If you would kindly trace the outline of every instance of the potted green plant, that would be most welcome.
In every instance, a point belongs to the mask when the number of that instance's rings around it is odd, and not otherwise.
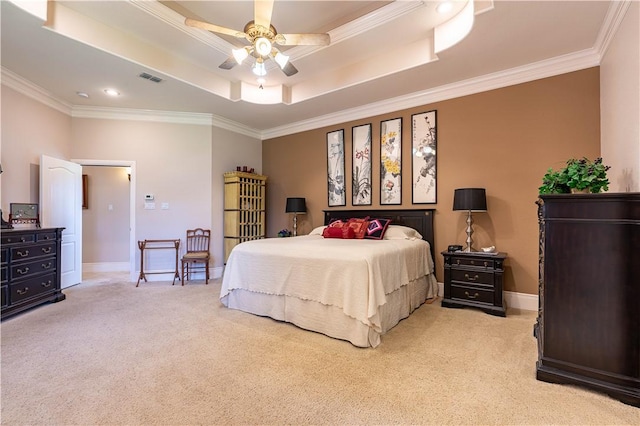
[[[549,168],[543,177],[542,184],[539,188],[539,194],[568,193],[582,192],[589,193],[597,193],[608,190],[609,181],[607,177],[607,171],[611,168],[602,163],[603,159],[599,157],[592,161],[584,157],[581,159],[570,158],[566,163],[566,167],[557,171]]]

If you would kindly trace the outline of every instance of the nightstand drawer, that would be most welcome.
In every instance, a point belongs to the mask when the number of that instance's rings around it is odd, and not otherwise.
[[[494,300],[494,293],[492,290],[478,289],[480,288],[461,286],[455,285],[451,285],[451,295],[452,299],[456,299],[481,303],[493,304]]]
[[[493,269],[495,265],[494,261],[495,259],[488,257],[481,259],[475,258],[457,257],[454,259],[452,259],[452,265],[465,266],[484,268],[488,268]]]
[[[493,272],[484,272],[473,270],[451,269],[451,281],[457,281],[462,283],[477,284],[481,284],[493,286],[494,276]]]

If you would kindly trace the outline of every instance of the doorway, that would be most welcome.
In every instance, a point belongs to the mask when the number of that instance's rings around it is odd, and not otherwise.
[[[94,227],[82,233],[87,237],[87,244],[83,254],[83,263],[90,267],[87,271],[102,272],[110,271],[112,267],[121,268],[126,267],[130,281],[135,281],[137,277],[135,263],[137,245],[135,239],[135,161],[127,161],[72,159],[70,160],[83,166],[83,174],[87,174],[87,183],[86,187],[88,192],[86,209],[83,209],[83,219],[87,218],[88,226]],[[117,179],[112,182],[112,186],[128,186],[128,202],[122,200],[122,193],[118,194],[115,188],[104,188],[104,184],[109,185],[107,179]],[[114,236],[120,234],[122,239],[128,231],[127,243],[118,243]],[[109,231],[109,226],[123,227],[123,229]],[[96,258],[102,258],[104,262],[94,263]],[[97,226],[102,221],[104,228]],[[127,251],[126,255],[122,256],[122,251]],[[118,253],[109,251],[117,250]],[[85,166],[88,173],[85,173]],[[109,233],[102,236],[105,232]]]

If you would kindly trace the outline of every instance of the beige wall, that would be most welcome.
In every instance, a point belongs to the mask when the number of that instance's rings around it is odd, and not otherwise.
[[[129,230],[130,202],[129,198],[130,184],[125,167],[83,166],[83,175],[87,175],[87,208],[82,210],[82,218],[83,232],[82,259],[83,263],[97,263],[114,262],[128,264],[129,260]],[[125,270],[129,270],[128,265]]]
[[[308,214],[299,218],[299,233],[306,233],[323,222],[322,210],[327,209],[326,154],[325,138],[328,131],[344,129],[347,179],[347,208],[351,208],[351,127],[372,122],[373,136],[373,208],[379,207],[379,146],[380,120],[403,117],[403,208],[435,208],[435,248],[437,254],[453,243],[465,243],[465,214],[452,211],[453,189],[463,187],[484,187],[487,191],[488,212],[475,214],[474,240],[478,247],[493,245],[509,254],[505,286],[508,291],[537,294],[538,284],[538,228],[535,202],[542,177],[548,167],[560,167],[570,157],[595,157],[600,154],[599,95],[599,68],[593,68],[581,71],[369,118],[269,140],[263,142],[263,173],[269,176],[268,189],[267,233],[273,237],[281,228],[291,228],[291,219],[284,211],[286,197],[297,196],[306,197]],[[411,115],[437,109],[437,204],[411,205],[410,132]],[[438,254],[436,260],[436,272],[439,282],[443,279],[442,259]]]
[[[211,130],[209,126],[198,125],[117,120],[75,118],[73,122],[72,141],[72,158],[84,159],[135,161],[135,202],[136,240],[151,239],[184,239],[186,229],[198,227],[210,228],[212,215],[211,200]],[[172,260],[170,251],[161,251],[149,261],[148,270],[160,269]],[[155,209],[151,210],[145,209],[145,193],[154,195]],[[169,209],[161,209],[163,203],[169,203]],[[221,257],[214,254],[214,262]]]
[[[640,191],[640,29],[640,3],[632,1],[602,61],[601,68],[601,94],[602,154],[606,164],[610,165],[609,177],[611,182],[610,191],[615,192]]]
[[[39,203],[39,167],[41,154],[64,159],[69,158],[71,147],[71,117],[19,93],[14,90],[3,85],[1,89],[1,161],[3,172],[0,176],[1,184],[0,200],[5,219],[8,219],[9,207],[10,202],[22,202]]]

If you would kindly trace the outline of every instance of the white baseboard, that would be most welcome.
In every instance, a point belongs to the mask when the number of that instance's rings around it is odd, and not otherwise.
[[[100,263],[83,263],[82,266],[84,272],[125,272],[129,271],[129,262],[102,262]]]
[[[522,310],[537,311],[538,309],[538,296],[530,294],[506,291],[505,290],[504,295],[505,303],[507,308],[522,309]],[[444,295],[444,287],[443,283],[438,282],[438,295],[442,298]]]
[[[83,272],[129,272],[129,262],[102,262],[100,263],[83,263]],[[171,273],[161,274],[150,274],[155,271],[144,271],[150,275],[146,275],[147,281],[165,281],[171,278]],[[211,279],[216,279],[222,277],[224,267],[214,267],[210,269],[210,273]],[[202,272],[193,273],[193,279],[204,279],[204,273]],[[136,282],[139,275],[139,270],[136,270],[134,274],[132,274],[132,280]]]

